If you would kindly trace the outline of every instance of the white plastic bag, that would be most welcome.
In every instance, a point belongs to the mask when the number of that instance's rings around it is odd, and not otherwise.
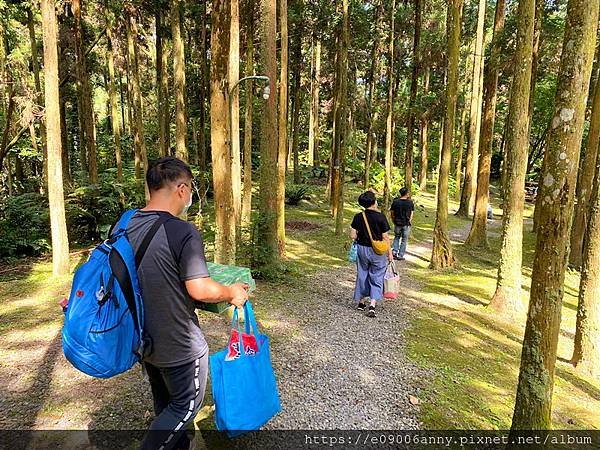
[[[388,262],[388,264],[384,278],[384,298],[389,299],[395,299],[397,298],[400,286],[400,278],[394,261]]]

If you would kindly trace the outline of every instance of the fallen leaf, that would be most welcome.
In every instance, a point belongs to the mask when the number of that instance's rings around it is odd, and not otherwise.
[[[419,405],[421,403],[419,399],[417,397],[410,395],[409,396],[409,400],[411,404],[415,405]]]

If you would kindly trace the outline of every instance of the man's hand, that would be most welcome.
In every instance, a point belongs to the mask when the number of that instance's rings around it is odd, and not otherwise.
[[[245,303],[248,299],[248,285],[241,283],[235,283],[229,286],[231,299],[229,303],[237,307],[243,307]]]
[[[391,262],[393,261],[393,253],[391,249],[388,253],[388,261]]]

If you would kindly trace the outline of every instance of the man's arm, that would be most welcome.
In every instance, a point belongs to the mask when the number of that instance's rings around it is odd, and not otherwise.
[[[237,283],[227,286],[221,284],[208,277],[198,278],[184,281],[188,293],[193,300],[208,303],[228,302],[236,306],[243,306],[248,297],[245,285],[241,283]]]
[[[353,228],[351,228],[350,231],[350,236],[352,240],[356,240],[357,238],[357,230],[356,230]]]

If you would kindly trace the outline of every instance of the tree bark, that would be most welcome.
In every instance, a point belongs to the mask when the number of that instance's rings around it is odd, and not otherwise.
[[[130,6],[126,8],[127,20],[126,27],[128,52],[129,72],[133,109],[133,123],[135,158],[135,177],[137,181],[142,181],[142,174],[141,167],[143,163],[144,171],[148,168],[146,148],[143,130],[143,124],[142,101],[140,83],[137,45],[135,44],[134,37],[137,36],[137,22],[134,9]],[[148,192],[146,194],[148,198]]]
[[[461,192],[460,188],[462,176],[462,164],[464,149],[465,132],[466,118],[466,113],[467,111],[466,106],[463,106],[461,114],[459,133],[460,133],[459,138],[458,151],[456,165],[455,170],[455,179],[457,190],[456,188],[455,196],[456,200],[460,200]]]
[[[316,168],[320,166],[319,149],[319,108],[320,104],[319,100],[320,84],[321,47],[321,42],[316,32],[313,38],[313,50],[311,70],[311,99],[309,117],[309,129],[308,152],[309,164]]]
[[[14,114],[15,109],[14,90],[14,84],[10,83],[8,90],[8,104],[6,109],[6,113],[3,133],[2,136],[2,140],[0,143],[0,171],[3,166],[4,159],[8,153],[8,139],[11,127],[11,121]],[[11,171],[10,164],[7,157],[7,164],[8,174],[11,175]],[[12,189],[12,180],[9,180],[9,189]]]
[[[44,99],[39,75],[40,69],[38,57],[38,53],[37,40],[35,34],[35,26],[33,14],[31,8],[27,8],[28,23],[29,37],[30,35],[31,50],[32,66],[34,74],[34,80],[36,91],[36,100],[39,105],[43,105]],[[46,132],[46,128],[44,122],[40,121],[40,134],[43,151],[43,179],[44,191],[47,192],[48,177],[47,176],[47,155]]]
[[[279,105],[278,128],[278,163],[277,186],[277,221],[278,251],[280,256],[285,256],[285,186],[286,164],[288,149],[287,122],[288,112],[288,16],[287,0],[279,0],[279,10],[281,41],[281,56],[279,86]]]
[[[494,31],[490,61],[487,67],[484,85],[483,120],[481,126],[481,138],[479,144],[479,158],[475,212],[470,232],[465,242],[466,246],[488,248],[487,235],[487,210],[489,199],[490,169],[491,165],[493,132],[494,130],[498,80],[501,46],[500,39],[503,32],[505,20],[505,0],[497,0],[494,24]]]
[[[200,106],[198,124],[199,132],[198,147],[198,159],[199,171],[201,175],[199,182],[200,195],[203,201],[207,188],[206,166],[207,156],[206,135],[205,131],[206,127],[206,116],[207,106],[206,102],[207,94],[207,86],[209,82],[209,76],[207,76],[207,70],[206,57],[207,53],[206,6],[206,2],[201,2],[202,7],[201,12],[200,29],[200,54],[199,58],[200,64],[199,68],[200,72],[199,93],[199,104]]]
[[[345,156],[347,144],[348,121],[347,102],[348,80],[348,61],[349,31],[348,0],[342,0],[337,4],[341,11],[342,19],[338,45],[338,53],[336,59],[336,79],[337,89],[334,95],[334,101],[336,105],[334,115],[333,143],[332,204],[332,211],[334,218],[336,235],[341,235],[343,231],[344,203],[344,188]],[[393,5],[395,0],[391,0]]]
[[[239,87],[230,93],[231,97],[229,100],[231,107],[230,115],[231,131],[231,172],[233,195],[233,213],[236,226],[236,239],[240,238],[241,202],[241,164],[240,143],[239,120]],[[239,79],[240,67],[240,37],[239,14],[239,0],[230,0],[230,42],[228,76],[230,90]]]
[[[157,8],[155,13],[156,33],[156,71],[157,101],[159,129],[159,156],[163,157],[170,154],[169,111],[168,91],[167,52],[165,46],[166,41],[165,32],[165,25],[162,13],[161,8]]]
[[[69,245],[66,224],[63,187],[62,172],[59,96],[58,60],[57,37],[57,25],[54,1],[48,0],[41,0],[44,65],[45,101],[45,113],[47,132],[48,158],[48,176],[49,180],[48,191],[52,247],[53,275],[58,276],[69,274]]]
[[[262,35],[261,56],[266,76],[270,79],[269,85],[271,94],[264,105],[263,117],[261,119],[261,145],[259,218],[258,225],[258,240],[264,247],[264,260],[259,262],[266,264],[271,263],[278,258],[277,220],[277,195],[278,174],[277,167],[278,163],[277,106],[276,82],[277,78],[276,43],[276,0],[261,0]]]
[[[600,378],[600,300],[600,241],[600,196],[598,190],[600,183],[600,159],[597,159],[594,186],[589,212],[589,217],[584,248],[579,293],[574,349],[571,362],[580,372],[595,378]]]
[[[64,88],[59,87],[60,107],[60,117],[61,139],[62,170],[63,174],[63,182],[67,185],[71,183],[70,163],[69,152],[69,138],[67,128],[66,113],[66,102],[64,92],[63,93]]]
[[[299,114],[302,103],[301,90],[301,77],[302,63],[301,42],[302,30],[301,21],[298,19],[295,29],[296,38],[294,40],[293,49],[294,73],[293,71],[294,87],[294,91],[292,101],[292,145],[293,165],[293,177],[295,184],[300,184],[299,151]]]
[[[472,89],[470,105],[469,130],[469,137],[467,147],[467,153],[465,169],[465,175],[459,208],[455,215],[468,218],[471,211],[473,199],[476,187],[476,178],[478,163],[478,155],[480,132],[482,101],[481,82],[482,84],[482,72],[484,65],[484,60],[483,56],[484,48],[484,30],[486,6],[486,0],[479,0],[477,33],[474,54]]]
[[[391,176],[393,161],[393,148],[392,144],[393,126],[393,112],[394,84],[393,80],[394,74],[393,68],[394,62],[394,48],[395,8],[395,0],[392,0],[391,7],[389,44],[388,51],[389,58],[387,71],[388,93],[386,115],[386,132],[385,155],[384,195],[383,208],[388,211],[391,201],[391,186],[392,180]]]
[[[596,81],[594,92],[588,139],[580,172],[576,190],[577,206],[574,213],[573,227],[571,235],[571,249],[569,261],[574,267],[581,267],[583,260],[584,237],[589,220],[591,198],[593,194],[592,190],[594,178],[594,174],[600,141],[600,84]]]
[[[524,311],[522,299],[521,281],[524,193],[529,138],[528,109],[530,95],[535,11],[535,3],[523,1],[519,2],[518,16],[517,46],[514,58],[520,69],[516,71],[511,85],[506,144],[506,182],[504,186],[503,219],[501,257],[498,270],[496,291],[488,307],[498,312],[518,319]]]
[[[521,430],[550,429],[555,365],[564,290],[564,279],[569,250],[569,242],[565,239],[553,239],[557,236],[569,236],[570,232],[577,170],[585,118],[585,112],[598,24],[599,0],[569,0],[568,4],[562,55],[559,71],[552,123],[546,154],[546,168],[540,193],[543,197],[539,219],[538,237],[533,267],[529,308],[523,344],[517,393],[511,430]]]
[[[243,191],[241,221],[241,229],[249,228],[251,221],[252,195],[252,146],[253,124],[253,85],[250,81],[246,87],[245,117],[244,134],[244,155],[243,162],[244,166],[243,175]],[[248,2],[247,18],[246,45],[246,61],[245,76],[250,76],[254,75],[254,13],[253,2]]]
[[[445,112],[443,147],[441,156],[437,194],[437,208],[433,239],[433,247],[430,265],[431,270],[454,266],[455,260],[448,234],[448,181],[452,148],[453,144],[458,85],[458,70],[460,45],[463,0],[449,0],[448,5],[449,25],[447,33],[448,61],[447,73],[448,73],[446,114]]]
[[[385,10],[383,0],[377,6],[375,31],[373,39],[373,45],[369,81],[367,101],[368,126],[365,156],[365,169],[363,179],[364,188],[367,189],[370,183],[370,169],[372,162],[377,156],[377,144],[374,127],[379,118],[379,109],[374,110],[374,101],[373,97],[375,88],[380,78],[382,45],[381,41],[381,37],[383,33],[384,14]]]
[[[114,57],[114,50],[112,28],[113,15],[109,11],[108,1],[105,0],[104,4],[107,26],[106,24],[107,34],[107,43],[108,47],[107,56],[109,79],[108,77],[108,85],[111,122],[115,146],[115,156],[117,168],[117,182],[122,184],[123,178],[123,174],[121,150],[121,133],[116,91]]]
[[[420,61],[419,52],[419,46],[421,30],[421,7],[420,0],[414,0],[415,18],[413,46],[413,56],[411,84],[408,115],[407,128],[407,139],[405,155],[405,185],[410,192],[412,190],[413,168],[413,150],[415,119],[415,115],[414,110],[418,86],[419,68]]]
[[[216,234],[214,258],[216,263],[229,264],[234,264],[236,256],[236,225],[234,214],[229,131],[228,82],[228,66],[230,46],[229,38],[230,34],[230,2],[226,0],[213,0],[211,40],[211,70],[210,102],[211,110],[211,141],[212,155]]]
[[[427,183],[428,164],[429,154],[428,148],[429,146],[429,138],[428,134],[429,128],[429,111],[426,111],[421,118],[420,137],[419,139],[421,159],[420,157],[419,186],[421,191],[426,191]],[[430,72],[430,68],[428,64],[425,68],[423,93],[426,97],[429,92]]]
[[[179,0],[171,0],[171,22],[173,46],[173,87],[176,104],[176,157],[186,162],[190,159],[186,142],[187,132],[185,93],[186,88],[185,69],[185,56],[184,41],[182,35],[182,28],[181,23],[183,3]]]
[[[539,60],[540,39],[542,30],[544,7],[544,0],[535,0],[536,6],[534,29],[534,39],[533,50],[532,65],[531,88],[531,92],[528,111],[529,123],[531,125],[534,109],[535,101],[535,88],[537,81],[537,71]]]
[[[85,52],[83,41],[83,31],[81,15],[81,0],[72,0],[72,10],[74,17],[74,33],[76,53],[77,78],[78,96],[80,100],[80,108],[78,112],[80,119],[81,133],[83,139],[81,145],[87,156],[87,165],[82,168],[88,172],[90,182],[95,185],[98,181],[98,174],[95,135],[95,128],[92,93],[90,85]]]

